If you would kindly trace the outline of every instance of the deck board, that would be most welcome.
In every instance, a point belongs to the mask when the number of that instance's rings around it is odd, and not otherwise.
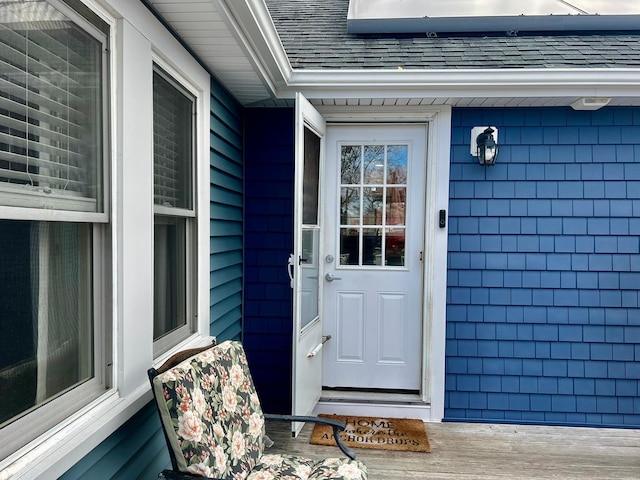
[[[465,423],[427,423],[426,428],[432,449],[431,453],[419,453],[356,449],[357,458],[367,464],[370,480],[449,479],[470,480],[543,479],[582,480],[587,479],[616,480],[640,480],[640,430],[624,429],[567,427]],[[342,456],[336,447],[326,447],[308,444],[313,426],[307,423],[297,439],[290,438],[289,423],[267,422],[267,433],[275,443],[268,453],[288,452],[318,458],[325,456]]]

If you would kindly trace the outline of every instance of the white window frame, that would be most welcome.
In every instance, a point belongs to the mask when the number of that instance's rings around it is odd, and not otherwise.
[[[54,395],[41,405],[35,406],[0,430],[0,433],[8,439],[13,439],[16,445],[27,444],[57,418],[63,421],[87,404],[89,400],[100,397],[109,386],[110,378],[105,360],[108,350],[103,333],[108,328],[108,319],[104,309],[109,297],[110,287],[104,285],[103,279],[109,277],[105,260],[109,254],[109,207],[109,187],[110,181],[108,156],[109,146],[109,110],[108,106],[109,92],[108,58],[109,37],[81,15],[59,0],[47,0],[51,5],[102,44],[102,103],[103,107],[101,125],[104,133],[101,144],[102,195],[99,201],[103,202],[103,212],[93,212],[37,208],[20,205],[25,203],[29,206],[33,204],[33,194],[17,193],[13,199],[13,205],[4,204],[0,206],[0,219],[30,222],[51,221],[66,223],[79,222],[90,224],[91,236],[90,240],[92,261],[91,268],[92,282],[91,293],[92,317],[87,324],[94,330],[93,347],[93,376],[70,390],[58,396]],[[2,185],[0,194],[3,198],[11,196],[12,184]],[[0,470],[6,461],[0,461]],[[3,447],[12,442],[5,440]]]
[[[103,333],[112,350],[105,355],[107,374],[113,376],[113,387],[91,403],[0,463],[0,480],[11,478],[57,478],[82,459],[152,399],[146,372],[149,367],[159,364],[180,349],[210,343],[209,306],[209,194],[210,183],[209,146],[210,76],[171,34],[153,16],[142,3],[129,0],[80,0],[111,26],[109,82],[110,138],[110,156],[105,159],[111,173],[110,194],[111,237],[105,240],[111,244],[111,256],[105,263],[107,288],[111,290],[111,303],[104,308],[112,318],[112,326]],[[197,232],[195,272],[196,292],[194,333],[157,358],[153,352],[153,247],[152,67],[154,61],[162,62],[197,90],[196,110],[199,114],[195,123],[197,142],[195,146],[196,165],[195,210],[203,213],[197,217]]]
[[[197,120],[203,114],[202,110],[198,110],[198,90],[194,86],[159,55],[153,54],[153,72],[160,75],[178,90],[194,98],[193,109],[194,121],[192,125],[192,149],[191,158],[192,166],[191,171],[192,183],[196,188],[192,188],[192,209],[174,208],[154,204],[154,221],[156,216],[165,216],[169,218],[182,218],[186,220],[185,231],[185,263],[185,312],[186,324],[168,333],[154,341],[154,356],[158,356],[170,349],[192,334],[194,330],[194,297],[191,292],[197,291],[197,283],[195,277],[195,273],[197,261],[195,244],[197,244],[197,220],[198,212],[196,199],[197,183],[196,167],[199,158],[197,154],[198,135]]]
[[[102,113],[102,127],[105,132],[102,143],[102,195],[103,207],[102,212],[93,212],[40,208],[20,205],[34,203],[34,195],[30,193],[21,193],[19,188],[15,188],[10,184],[0,185],[0,196],[5,201],[11,197],[15,198],[14,205],[0,204],[0,219],[28,220],[105,223],[109,221],[110,214],[109,209],[110,202],[109,165],[109,127],[109,112],[107,106],[107,99],[110,93],[108,89],[109,81],[109,57],[106,51],[108,47],[109,38],[90,22],[84,18],[61,0],[46,0],[58,10],[70,18],[89,35],[102,42],[103,46],[102,59],[103,63],[102,76],[103,88],[102,92],[104,109]]]

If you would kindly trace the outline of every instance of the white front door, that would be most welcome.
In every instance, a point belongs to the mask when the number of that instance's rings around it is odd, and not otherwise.
[[[426,174],[426,124],[386,124],[382,125],[332,125],[327,128],[324,199],[323,302],[324,333],[332,338],[324,347],[322,378],[324,387],[363,389],[388,389],[418,392],[422,386],[423,304],[423,266]]]
[[[320,281],[320,227],[321,223],[320,176],[322,165],[325,129],[325,121],[315,108],[299,93],[296,98],[295,144],[294,241],[294,251],[289,258],[289,266],[293,291],[293,360],[292,414],[305,416],[311,414],[321,396],[322,344],[323,327],[319,300],[323,285]],[[297,435],[304,424],[297,422],[292,424],[293,434]]]

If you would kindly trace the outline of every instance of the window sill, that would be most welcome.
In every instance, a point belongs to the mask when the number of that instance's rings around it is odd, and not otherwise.
[[[0,480],[26,478],[57,478],[76,463],[128,420],[152,398],[148,386],[142,385],[126,398],[121,398],[116,391],[111,390],[62,424],[9,457],[0,466]]]
[[[0,463],[0,480],[17,479],[58,478],[90,452],[125,423],[152,399],[149,383],[144,382],[126,397],[122,398],[116,390],[109,391],[54,429],[18,451]],[[154,365],[162,364],[171,354],[183,349],[206,345],[212,341],[213,337],[194,336],[155,360]]]

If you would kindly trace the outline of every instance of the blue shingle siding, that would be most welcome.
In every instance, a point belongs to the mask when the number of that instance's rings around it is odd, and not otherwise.
[[[447,312],[446,419],[640,426],[640,317],[638,309],[640,278],[640,201],[640,108],[609,108],[594,112],[579,112],[564,108],[532,109],[454,109],[452,130]],[[470,128],[479,125],[496,125],[499,130],[500,152],[497,165],[490,168],[481,167],[468,153]]]
[[[249,109],[246,116],[245,145],[245,199],[246,203],[245,226],[245,293],[244,342],[256,387],[265,411],[276,413],[291,413],[292,307],[292,295],[286,268],[288,257],[292,250],[294,158],[294,113],[291,108],[277,109]]]

